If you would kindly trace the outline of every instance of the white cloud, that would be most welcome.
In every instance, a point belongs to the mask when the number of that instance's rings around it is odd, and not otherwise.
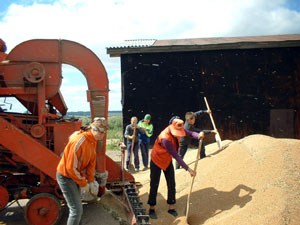
[[[300,33],[300,13],[287,8],[288,0],[249,0],[245,1],[235,0],[187,0],[183,1],[169,0],[152,0],[151,2],[143,0],[121,0],[109,1],[87,0],[58,0],[51,4],[39,3],[39,1],[29,6],[12,4],[5,15],[0,21],[1,38],[6,41],[9,51],[16,45],[29,39],[41,38],[54,39],[69,39],[80,43],[91,49],[100,59],[107,70],[110,87],[110,110],[114,107],[121,107],[120,80],[120,58],[110,58],[106,53],[106,47],[127,39],[138,39],[143,38],[166,39],[210,37],[233,36],[264,35],[279,34]],[[71,78],[66,78],[65,84],[70,85]],[[69,69],[63,69],[67,74]],[[85,95],[82,100],[86,101]],[[68,96],[63,96],[68,99]]]

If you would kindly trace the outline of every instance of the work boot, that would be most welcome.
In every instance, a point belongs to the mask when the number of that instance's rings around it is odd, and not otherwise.
[[[156,216],[155,210],[151,209],[149,209],[149,217],[152,219],[157,219],[157,214]]]
[[[179,216],[178,215],[178,214],[175,209],[170,209],[169,208],[168,213],[174,216],[175,217]]]

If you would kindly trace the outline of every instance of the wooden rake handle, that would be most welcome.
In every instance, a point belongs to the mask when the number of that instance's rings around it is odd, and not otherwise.
[[[212,113],[213,112],[209,113],[210,118],[213,126],[214,130],[217,130],[215,124],[212,114]],[[209,104],[208,103],[206,97],[204,97],[205,102],[206,104],[207,110],[210,110]]]
[[[130,160],[130,164],[132,164],[132,160],[133,156],[132,158],[133,152],[135,141],[136,127],[135,125],[133,133],[132,137],[133,135],[131,149]]]
[[[188,218],[189,210],[189,204],[192,191],[193,185],[195,179],[195,175],[194,177],[193,175],[192,180],[189,193],[188,194],[187,200],[186,211],[186,219]],[[199,143],[196,159],[194,167],[194,171],[196,172],[198,164],[200,158],[200,154],[202,146],[203,139],[201,138],[200,137]]]

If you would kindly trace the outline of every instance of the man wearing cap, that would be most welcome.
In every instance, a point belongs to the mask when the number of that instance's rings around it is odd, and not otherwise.
[[[155,212],[156,199],[161,173],[161,169],[164,172],[167,184],[168,190],[168,194],[167,203],[169,204],[169,208],[168,213],[176,217],[178,215],[175,209],[175,205],[176,201],[175,196],[176,191],[175,186],[175,177],[174,168],[172,162],[172,157],[176,159],[176,160],[185,170],[189,172],[191,176],[195,176],[196,172],[191,169],[182,159],[178,154],[179,143],[180,141],[180,137],[189,136],[196,139],[200,139],[201,135],[195,132],[189,131],[184,129],[184,121],[180,119],[176,118],[170,121],[170,125],[163,130],[158,137],[155,142],[153,149],[151,153],[150,172],[150,191],[148,201],[149,206],[150,204],[149,215],[151,219],[157,219],[157,216]]]
[[[139,139],[139,145],[141,150],[142,160],[144,166],[144,170],[146,170],[148,168],[149,156],[149,149],[150,137],[152,136],[153,132],[153,126],[150,121],[151,121],[151,116],[150,114],[146,114],[144,117],[144,119],[140,121],[139,122],[137,126],[140,127],[140,132],[138,133]]]

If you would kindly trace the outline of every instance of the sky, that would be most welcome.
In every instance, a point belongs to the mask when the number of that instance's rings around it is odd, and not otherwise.
[[[141,0],[108,0],[104,1],[94,0],[0,0],[0,38],[6,42],[8,53],[17,45],[27,40],[34,39],[65,39],[77,42],[85,46],[94,52],[102,62],[107,71],[109,82],[109,110],[121,110],[121,77],[120,58],[111,58],[106,52],[106,48],[124,41],[134,39],[155,39],[159,40],[170,39],[182,39],[208,37],[228,37],[287,34],[300,34],[300,0],[179,0],[153,0],[149,1]],[[86,96],[87,85],[84,76],[73,66],[63,65],[63,79],[61,90],[65,101],[70,111],[90,111]],[[18,108],[17,104],[14,108]]]

